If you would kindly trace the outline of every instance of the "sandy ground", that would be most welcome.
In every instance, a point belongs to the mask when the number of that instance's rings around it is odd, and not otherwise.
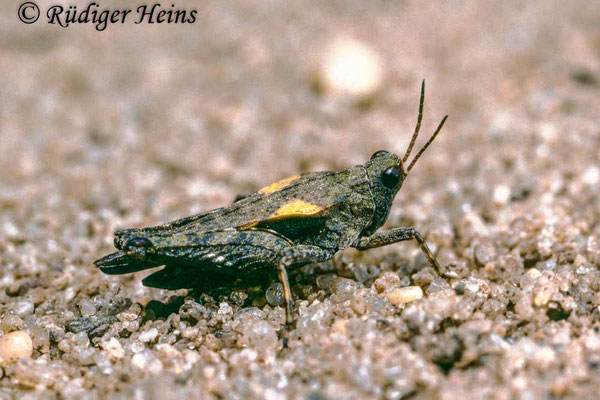
[[[0,269],[0,328],[2,332],[25,331],[33,341],[32,356],[1,365],[0,394],[1,398],[161,398],[285,399],[434,398],[558,399],[593,398],[600,388],[600,50],[600,6],[592,1],[491,2],[228,1],[176,2],[178,7],[198,10],[197,23],[184,25],[118,24],[98,33],[90,24],[60,28],[43,22],[25,26],[16,17],[17,2],[4,3],[0,11]],[[229,204],[238,193],[248,193],[278,179],[300,172],[341,168],[365,162],[376,149],[404,153],[415,122],[420,79],[428,79],[423,133],[431,133],[444,114],[451,115],[443,133],[420,161],[398,195],[386,227],[414,226],[427,238],[441,264],[459,274],[457,279],[437,278],[413,242],[362,252],[350,250],[337,255],[332,262],[304,268],[293,275],[297,319],[287,351],[280,352],[279,332],[284,315],[275,288],[242,288],[212,296],[186,297],[186,291],[172,292],[142,287],[143,273],[109,278],[90,264],[112,250],[112,232],[118,228],[151,225]],[[380,57],[381,82],[369,101],[314,85],[328,44],[340,37],[357,39]],[[424,297],[408,304],[391,305],[388,293],[401,286],[421,286]]]

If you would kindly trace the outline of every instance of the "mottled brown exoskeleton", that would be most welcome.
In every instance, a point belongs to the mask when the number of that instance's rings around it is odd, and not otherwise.
[[[405,169],[405,165],[417,138],[422,120],[424,97],[424,84],[423,80],[416,128],[403,158],[386,151],[378,151],[364,164],[337,171],[318,172],[292,176],[270,185],[225,207],[153,227],[121,230],[115,233],[114,244],[118,251],[96,261],[95,265],[108,274],[124,274],[164,265],[162,269],[143,279],[145,286],[168,289],[195,288],[208,289],[226,282],[266,270],[276,270],[283,288],[286,310],[286,328],[292,320],[292,298],[286,269],[330,260],[336,252],[351,247],[362,250],[383,246],[414,238],[432,266],[441,274],[441,269],[421,235],[413,228],[397,228],[381,232],[376,232],[385,222],[396,194],[418,159],[439,133],[447,117],[443,118],[435,132]]]

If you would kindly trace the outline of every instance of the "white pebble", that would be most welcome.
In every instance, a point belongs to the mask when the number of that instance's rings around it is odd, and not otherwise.
[[[226,302],[221,302],[219,308],[217,312],[218,315],[233,315],[233,308]]]
[[[16,225],[9,221],[3,224],[3,230],[5,235],[10,238],[16,238],[21,234],[16,226]]]
[[[108,357],[113,360],[119,360],[124,358],[125,352],[119,341],[113,337],[108,340],[101,343],[102,348],[108,353]]]
[[[509,186],[504,185],[499,185],[495,187],[493,194],[493,200],[498,204],[507,204],[510,199],[510,195],[511,195]]]
[[[373,95],[380,87],[383,73],[381,61],[378,55],[369,47],[353,39],[347,38],[343,38],[335,41],[331,44],[325,55],[319,72],[321,83],[329,94],[340,95],[346,95],[360,97],[367,97]]]
[[[394,305],[411,302],[423,298],[423,292],[421,288],[417,286],[407,286],[409,287],[399,288],[392,290],[386,294],[386,297],[389,302]]]
[[[66,303],[67,301],[67,303],[74,299],[76,295],[75,289],[72,287],[67,287],[64,292],[64,294],[63,296]]]
[[[145,369],[149,363],[150,359],[148,355],[143,352],[141,352],[133,355],[131,363],[134,367],[136,367],[141,370]]]
[[[6,334],[0,337],[0,365],[4,365],[15,361],[22,357],[30,357],[33,351],[33,344],[31,338],[27,332],[23,331],[14,331]]]
[[[34,309],[34,304],[32,300],[31,299],[27,299],[25,300],[20,301],[16,304],[15,313],[15,314],[19,316],[20,317],[24,317],[33,313]]]
[[[583,175],[583,181],[588,185],[593,186],[591,185],[596,185],[600,180],[600,169],[594,166],[595,167],[591,167],[587,168]]]
[[[142,332],[139,336],[139,340],[146,343],[154,341],[158,335],[158,329],[153,327],[146,331]]]
[[[135,354],[132,358],[132,365],[140,370],[149,372],[151,374],[156,374],[161,372],[163,368],[162,362],[157,358],[148,350],[144,350],[143,352]]]
[[[134,341],[133,343],[130,343],[129,348],[133,353],[138,353],[142,352],[145,348],[145,346],[142,342],[138,341]]]

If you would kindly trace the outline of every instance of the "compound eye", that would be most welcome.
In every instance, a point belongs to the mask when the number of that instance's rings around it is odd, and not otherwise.
[[[371,160],[382,155],[384,155],[390,153],[384,150],[381,150],[376,152],[371,156]]]
[[[140,237],[134,238],[136,237],[128,239],[127,239],[125,243],[124,244],[123,249],[126,253],[127,252],[134,249],[143,249],[152,247],[152,244],[148,239]]]
[[[383,172],[381,176],[381,180],[384,186],[390,189],[392,189],[396,187],[400,181],[401,175],[400,170],[396,167],[390,167]]]

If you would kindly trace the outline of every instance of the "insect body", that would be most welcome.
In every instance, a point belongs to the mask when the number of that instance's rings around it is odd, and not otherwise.
[[[378,151],[364,164],[337,171],[318,172],[292,176],[265,187],[257,192],[222,208],[154,227],[120,230],[115,233],[114,243],[118,251],[96,261],[95,265],[108,274],[125,274],[163,265],[163,269],[155,272],[142,281],[146,286],[169,289],[190,288],[205,288],[263,270],[276,270],[282,285],[286,308],[286,327],[292,319],[292,298],[287,275],[287,268],[330,260],[337,251],[351,247],[361,250],[383,246],[410,239],[415,239],[433,267],[441,274],[440,267],[421,236],[414,228],[398,228],[381,232],[376,232],[385,222],[396,194],[415,163],[440,131],[447,117],[442,120],[434,134],[405,169],[406,163],[418,134],[421,123],[424,99],[424,85],[423,81],[416,129],[403,159],[388,151]]]

